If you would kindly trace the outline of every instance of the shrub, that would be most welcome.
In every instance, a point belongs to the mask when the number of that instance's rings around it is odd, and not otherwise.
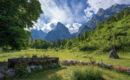
[[[33,55],[32,58],[38,58],[38,56],[37,55]]]
[[[16,76],[20,77],[25,76],[28,74],[27,68],[27,64],[25,63],[20,63],[16,65],[15,66]]]
[[[102,78],[102,73],[98,70],[96,70],[92,68],[87,68],[83,71],[79,70],[73,71],[71,78],[71,80],[104,80],[103,76]]]
[[[80,47],[80,50],[83,51],[92,51],[98,49],[95,47],[87,45],[84,45]]]
[[[91,64],[95,64],[96,62],[94,58],[93,57],[89,57],[90,62]]]

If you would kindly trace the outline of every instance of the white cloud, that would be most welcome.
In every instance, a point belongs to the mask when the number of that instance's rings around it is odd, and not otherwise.
[[[60,22],[66,25],[67,24],[73,25],[73,23],[80,23],[86,20],[87,18],[86,19],[85,15],[80,15],[82,9],[83,12],[85,8],[83,8],[84,4],[83,6],[82,2],[79,1],[76,5],[73,1],[76,1],[74,0],[70,1],[72,8],[69,7],[71,6],[68,6],[67,0],[62,0],[58,1],[62,3],[58,5],[57,5],[55,1],[56,0],[39,0],[41,4],[41,7],[44,13],[45,14],[42,14],[38,20],[36,24],[35,22],[35,28],[40,29],[41,29],[45,32],[48,32],[52,30],[53,29],[55,28],[51,28],[53,27],[49,25],[53,24],[57,24],[55,23]],[[74,30],[78,30],[77,29],[77,28],[78,27],[74,27],[72,28],[76,28],[76,29],[72,29]],[[69,30],[71,30],[70,28]]]
[[[69,30],[71,34],[78,32],[78,31],[81,26],[82,25],[78,23],[74,23],[71,25],[72,24],[67,24],[66,26]]]
[[[73,33],[77,32],[79,28],[81,25],[81,24],[85,23],[92,17],[94,13],[98,13],[96,12],[101,8],[106,9],[110,7],[115,4],[130,4],[130,0],[79,0],[80,1],[76,0],[39,0],[41,4],[41,7],[44,13],[45,14],[41,14],[41,15],[37,21],[38,22],[34,24],[34,28],[36,29],[40,29],[47,33],[48,32],[54,29],[55,28],[54,26],[58,23],[56,22],[60,22],[66,25],[66,26],[69,30],[72,34]],[[71,6],[72,7],[68,6],[68,5],[68,1]],[[58,5],[55,1],[59,2]],[[88,3],[89,7],[87,5]],[[86,3],[84,2],[86,1]],[[79,2],[76,2],[77,1]]]
[[[73,19],[71,11],[69,7],[65,4],[64,3],[62,8],[61,8],[52,0],[40,0],[40,2],[42,6],[41,5],[43,12],[44,10],[44,15],[46,18],[47,16],[51,23],[52,22],[58,22],[59,21],[63,23],[72,23],[73,21]]]
[[[89,6],[86,10],[85,8],[86,15],[89,16],[87,17],[92,16],[92,15],[94,11],[94,13],[97,13],[100,8],[106,9],[110,7],[115,4],[130,4],[130,0],[87,0],[87,4],[88,3],[90,7]],[[93,12],[91,12],[92,10]]]
[[[47,33],[52,30],[54,29],[57,24],[58,23],[53,23],[49,22],[51,23],[45,24],[43,25],[45,26],[40,29]]]

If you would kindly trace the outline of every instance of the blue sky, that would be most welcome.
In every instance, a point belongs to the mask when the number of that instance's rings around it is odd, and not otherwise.
[[[58,21],[59,22],[60,22],[64,24],[68,28],[71,33],[73,33],[77,32],[80,26],[88,21],[92,17],[95,12],[96,14],[100,7],[101,8],[106,9],[115,4],[130,4],[130,0],[39,0],[41,4],[41,7],[44,13],[42,13],[36,23],[34,23],[34,28],[40,30],[38,29],[42,30],[47,33],[48,32],[54,29]]]

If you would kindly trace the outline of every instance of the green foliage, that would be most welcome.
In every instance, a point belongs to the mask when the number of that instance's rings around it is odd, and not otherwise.
[[[67,42],[68,41],[70,40],[59,40],[55,42],[53,42],[53,46],[51,47],[60,48],[64,48]]]
[[[103,76],[102,78],[102,73],[98,70],[96,70],[92,68],[87,68],[83,71],[79,70],[74,71],[72,74],[71,80],[104,80]]]
[[[98,25],[97,26],[94,33],[90,35],[91,37],[90,36],[90,41],[86,44],[90,44],[91,42],[91,46],[95,46],[100,47],[98,48],[104,51],[108,51],[113,48],[116,48],[118,50],[123,50],[125,46],[129,47],[130,43],[130,35],[129,37],[130,33],[129,34],[130,30],[130,23],[128,23],[130,20],[130,8],[127,9],[118,14],[114,15],[111,17]]]
[[[20,63],[15,66],[16,76],[18,77],[22,77],[27,75],[28,73],[27,68],[27,64],[25,63]]]
[[[32,23],[36,21],[42,11],[41,12],[40,4],[38,0],[28,0],[30,1],[26,0],[0,0],[0,43],[1,41],[0,46],[1,47],[8,49],[24,49],[27,45],[28,47],[28,40],[30,36],[29,31],[25,30],[25,28],[33,27],[31,26],[34,24]]]
[[[38,58],[38,56],[37,55],[33,55],[32,58]]]
[[[97,49],[95,46],[83,45],[79,48],[81,51],[92,51]]]
[[[63,79],[60,75],[54,74],[50,77],[50,80],[63,80]]]
[[[71,41],[67,41],[66,46],[68,48],[70,48],[72,46],[72,42]]]
[[[30,40],[29,43],[31,47],[31,48],[42,49],[46,49],[52,46],[52,43],[50,42],[45,41],[41,39],[37,39],[33,40]]]

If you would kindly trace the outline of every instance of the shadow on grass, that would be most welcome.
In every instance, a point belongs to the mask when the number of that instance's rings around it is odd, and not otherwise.
[[[50,76],[56,74],[57,71],[64,69],[65,68],[57,68],[53,69],[43,70],[38,72],[38,71],[30,73],[28,76],[19,78],[17,77],[11,78],[6,80],[50,80]]]
[[[120,57],[120,60],[130,60],[130,58],[128,58]]]

